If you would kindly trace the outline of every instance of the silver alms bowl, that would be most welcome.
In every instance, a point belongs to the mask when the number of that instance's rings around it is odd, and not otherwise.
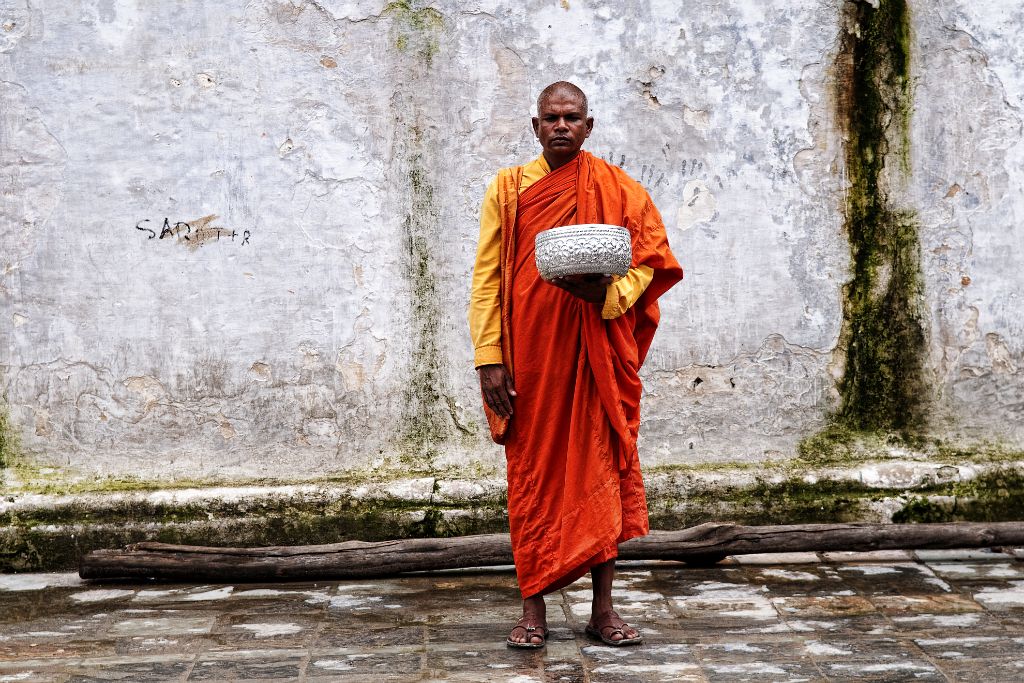
[[[538,233],[535,239],[535,259],[538,270],[545,280],[571,275],[604,274],[623,276],[628,272],[632,259],[630,232],[622,227],[604,224],[583,224],[553,228]]]

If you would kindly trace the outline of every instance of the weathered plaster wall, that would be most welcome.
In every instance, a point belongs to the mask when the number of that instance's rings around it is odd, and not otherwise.
[[[1024,46],[1009,37],[1024,25],[1024,7],[1017,2],[945,3],[920,10],[926,19],[918,29],[914,55],[917,62],[918,93],[911,144],[914,174],[904,201],[916,207],[922,220],[922,264],[928,276],[926,295],[931,317],[929,369],[934,377],[937,429],[963,435],[966,440],[1003,438],[1019,445],[1024,441],[1024,293],[1024,273],[1020,267],[1024,246],[1024,149],[1021,123],[1024,118]]]
[[[663,322],[644,373],[647,389],[641,453],[648,466],[793,457],[800,441],[824,428],[843,374],[843,287],[850,277],[850,246],[844,227],[846,176],[841,122],[844,1],[590,2],[257,0],[245,3],[143,3],[130,0],[0,1],[0,379],[21,459],[91,473],[148,478],[309,478],[368,468],[502,470],[501,453],[485,437],[465,321],[479,198],[497,167],[522,162],[539,152],[529,129],[529,106],[543,84],[565,77],[587,89],[597,125],[587,149],[622,166],[651,190],[688,277],[663,300]],[[1024,8],[1007,0],[910,1],[913,96],[908,171],[890,178],[890,201],[918,219],[927,340],[926,436],[969,449],[981,443],[1024,449],[1024,272],[1017,263],[1024,244],[1024,146],[1022,140]]]

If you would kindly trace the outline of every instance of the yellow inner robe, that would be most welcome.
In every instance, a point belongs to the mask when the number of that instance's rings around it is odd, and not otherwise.
[[[500,274],[501,221],[496,178],[487,188],[480,212],[480,234],[472,281],[471,299],[468,318],[474,352],[474,367],[503,363],[501,347]],[[652,280],[653,272],[651,268],[643,265],[630,269],[625,276],[616,279],[608,285],[601,318],[612,319],[620,316],[637,301]],[[520,195],[531,185],[552,171],[542,153],[537,158],[523,166],[522,182],[519,189]]]

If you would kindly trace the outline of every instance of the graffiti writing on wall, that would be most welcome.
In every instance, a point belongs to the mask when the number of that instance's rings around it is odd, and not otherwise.
[[[194,249],[205,244],[213,242],[244,246],[250,244],[251,232],[246,229],[241,231],[213,225],[218,216],[213,214],[190,221],[170,221],[169,217],[164,218],[162,224],[157,220],[144,219],[135,223],[135,229],[145,234],[147,240],[159,240],[172,239],[179,243]]]

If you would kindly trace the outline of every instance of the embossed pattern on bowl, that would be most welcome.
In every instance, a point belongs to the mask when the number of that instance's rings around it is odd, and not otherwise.
[[[545,280],[571,275],[600,274],[625,275],[631,266],[632,256],[630,234],[628,230],[618,226],[602,224],[582,224],[549,229],[538,233],[535,239],[535,259],[538,270]]]

